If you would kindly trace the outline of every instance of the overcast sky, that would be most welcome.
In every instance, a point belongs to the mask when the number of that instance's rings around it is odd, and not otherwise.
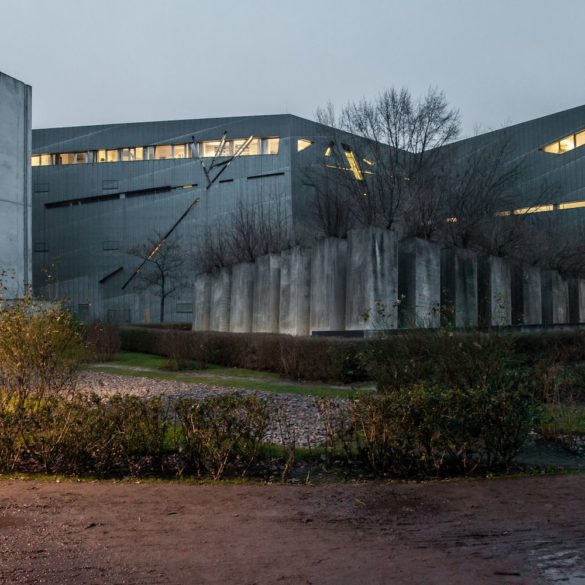
[[[444,90],[450,103],[460,110],[467,135],[477,126],[487,130],[585,104],[585,0],[307,0],[0,0],[0,70],[33,86],[33,124],[34,128],[119,122],[276,113],[291,113],[312,118],[317,107],[330,100],[338,106],[393,86],[406,86],[418,95],[431,85]]]

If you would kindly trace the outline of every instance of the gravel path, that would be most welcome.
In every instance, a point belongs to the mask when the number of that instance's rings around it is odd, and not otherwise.
[[[266,439],[270,442],[278,444],[290,444],[294,442],[298,446],[315,446],[324,443],[326,437],[324,419],[318,406],[319,399],[301,395],[228,388],[213,385],[165,380],[157,380],[87,371],[81,374],[78,387],[84,391],[94,392],[100,395],[127,394],[146,397],[163,396],[172,400],[182,397],[201,399],[222,394],[237,394],[246,395],[255,394],[270,401],[272,415]],[[342,399],[334,399],[335,408],[342,408],[346,401]]]

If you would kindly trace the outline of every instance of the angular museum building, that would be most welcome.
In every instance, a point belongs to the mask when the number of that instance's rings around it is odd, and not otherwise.
[[[31,87],[11,77],[0,72],[0,300],[20,297],[31,282]]]
[[[285,215],[296,241],[307,243],[314,236],[311,222],[313,189],[306,170],[316,163],[330,164],[331,136],[340,137],[329,127],[291,115],[273,115],[230,118],[139,123],[33,130],[33,258],[35,291],[44,296],[69,299],[72,308],[83,320],[102,319],[120,322],[141,322],[158,320],[158,299],[151,293],[124,286],[142,261],[128,251],[166,233],[198,197],[199,201],[175,230],[187,257],[194,252],[201,230],[234,212],[240,203],[276,205]],[[510,165],[522,162],[523,174],[509,212],[531,206],[530,214],[558,214],[570,224],[579,224],[585,216],[585,107],[580,107],[454,143],[462,155],[501,137],[511,142],[507,151]],[[166,321],[190,321],[193,317],[193,280],[195,269],[185,268],[189,281],[167,302]],[[209,179],[199,160],[193,157],[193,149],[209,169],[223,137],[222,160],[239,153],[208,190]],[[369,170],[352,153],[352,135],[343,135],[344,170],[357,176]],[[534,207],[535,193],[542,190],[546,186],[547,199]]]

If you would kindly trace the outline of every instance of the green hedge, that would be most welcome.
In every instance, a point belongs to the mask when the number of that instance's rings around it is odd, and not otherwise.
[[[276,372],[292,379],[350,383],[368,379],[367,373],[360,364],[359,354],[363,346],[363,340],[350,340],[335,338],[309,337],[296,337],[272,334],[247,334],[183,331],[136,327],[123,327],[121,331],[122,350],[162,355],[176,361],[195,360],[205,365],[211,363],[224,366]]]
[[[472,377],[480,371],[489,377],[490,371],[484,365],[486,354],[495,366],[504,360],[509,367],[533,366],[537,364],[565,364],[585,361],[585,332],[577,331],[506,334],[473,332],[421,331],[399,333],[376,339],[352,339],[320,337],[297,337],[273,334],[245,334],[210,332],[198,332],[134,326],[121,328],[122,350],[163,355],[174,361],[193,360],[203,363],[275,372],[292,379],[347,383],[374,379],[385,383],[385,376],[395,377],[398,383],[414,383],[436,378],[437,367],[443,372],[451,370],[458,375],[468,374]],[[483,366],[476,370],[476,360]]]

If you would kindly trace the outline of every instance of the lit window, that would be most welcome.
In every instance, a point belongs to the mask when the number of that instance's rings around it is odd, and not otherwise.
[[[585,207],[585,201],[575,201],[571,202],[561,203],[557,206],[559,210],[563,210],[581,208]]]
[[[54,164],[54,155],[52,154],[42,154],[40,158],[41,162],[41,166],[50,166]]]
[[[363,157],[363,162],[370,166],[374,166],[375,164],[375,162],[371,160],[364,158]]]
[[[310,147],[313,143],[313,142],[307,139],[298,139],[297,142],[297,152],[300,152]]]
[[[119,150],[117,149],[106,150],[106,158],[107,162],[117,162],[120,160],[119,157]]]
[[[220,143],[220,141],[207,141],[202,143],[203,149],[202,157],[212,157],[216,156]]]
[[[84,164],[88,163],[89,158],[87,152],[78,152],[73,155],[74,159],[73,164]]]
[[[172,159],[172,145],[156,145],[155,148],[155,159],[157,160]]]
[[[536,206],[516,209],[512,212],[516,215],[539,213],[553,211],[555,205],[551,204]]]
[[[102,149],[98,150],[98,155],[97,162],[103,163],[101,162],[106,162],[106,151],[105,149]]]
[[[567,152],[573,149],[574,149],[574,135],[570,136],[560,140],[559,143],[559,149],[561,153]]]
[[[363,175],[360,169],[355,156],[351,150],[347,145],[342,145],[343,147],[346,158],[349,164],[350,169],[357,181],[363,181]]]
[[[325,156],[328,157],[330,157],[332,154],[332,145],[328,146],[325,152]]]
[[[563,154],[572,150],[577,147],[585,145],[585,131],[580,131],[580,132],[569,135],[541,148],[545,152],[553,154]]]
[[[120,160],[124,162],[133,160],[133,153],[134,149],[130,148],[122,148],[120,151]]]
[[[267,155],[277,155],[279,151],[279,138],[263,138],[262,141],[262,154]]]
[[[33,167],[40,166],[41,162],[40,157],[40,155],[33,155],[32,158],[31,163]]]
[[[176,159],[181,159],[186,158],[186,145],[184,144],[181,144],[177,145],[173,145],[173,158]]]
[[[134,150],[134,160],[138,161],[143,160],[143,147],[136,147]]]
[[[253,138],[250,142],[246,148],[240,153],[242,156],[255,155],[260,154],[260,140],[257,138]],[[241,146],[246,142],[246,139],[239,139],[234,141],[234,153],[236,153]]]
[[[548,153],[556,154],[560,154],[560,147],[559,142],[555,142],[553,143],[548,145],[543,148],[544,151]]]
[[[72,153],[60,153],[58,156],[58,164],[61,165],[65,165],[74,164],[75,159],[75,155]]]

